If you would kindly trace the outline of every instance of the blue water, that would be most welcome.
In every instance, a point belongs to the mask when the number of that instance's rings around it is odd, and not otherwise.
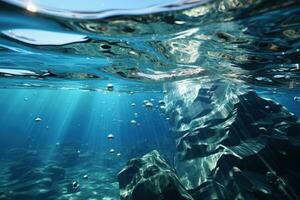
[[[5,149],[10,147],[24,147],[41,148],[53,145],[58,142],[84,143],[88,143],[90,148],[99,151],[106,151],[113,147],[119,152],[126,152],[131,150],[126,147],[135,148],[142,148],[145,142],[150,148],[154,146],[166,151],[170,148],[166,146],[173,146],[173,140],[170,139],[169,126],[165,116],[157,109],[150,110],[144,107],[142,102],[145,98],[150,96],[156,102],[161,99],[162,95],[155,93],[130,95],[125,93],[121,94],[109,92],[104,94],[100,93],[91,92],[44,90],[35,91],[30,89],[18,90],[11,90],[7,89],[2,91],[1,96],[1,147]],[[116,138],[113,142],[113,146],[108,142],[106,137],[110,133],[114,133]],[[39,123],[33,123],[38,116],[43,120]],[[130,124],[130,120],[136,120],[138,124]],[[4,139],[8,137],[12,138],[9,143]],[[136,103],[136,106],[131,106],[132,103]],[[23,123],[18,123],[20,118]]]
[[[205,1],[166,0],[133,2],[127,1],[120,3],[81,2],[31,1],[5,0],[0,3],[0,200],[96,199],[105,200],[167,200],[236,199],[299,199],[300,166],[296,162],[300,157],[299,132],[300,100],[300,5],[298,1],[237,0]],[[159,179],[152,179],[143,174],[149,169],[158,176],[168,171],[164,165],[157,164],[155,155],[150,161],[143,156],[156,149],[172,171],[179,192],[187,195],[183,198],[175,197],[166,192],[159,197],[150,197],[156,191],[146,184],[141,192],[136,188],[147,180],[157,188],[167,183]],[[126,188],[121,183],[120,177],[128,169]],[[130,171],[132,164],[137,171]]]
[[[1,134],[0,138],[1,154],[0,158],[5,164],[11,157],[11,151],[16,151],[21,150],[21,161],[22,159],[22,153],[38,150],[39,154],[38,160],[42,160],[44,167],[54,162],[57,163],[57,154],[64,154],[58,148],[69,148],[79,156],[79,160],[71,158],[67,163],[63,162],[68,171],[76,170],[76,166],[82,168],[83,172],[78,173],[66,182],[72,183],[75,180],[82,179],[83,174],[88,174],[91,179],[96,178],[103,173],[108,173],[111,169],[113,173],[107,175],[108,183],[101,179],[99,184],[101,197],[117,198],[118,194],[118,189],[116,184],[112,187],[108,185],[115,182],[117,172],[120,171],[129,159],[145,154],[152,150],[157,149],[164,153],[167,159],[171,162],[175,151],[175,141],[169,130],[169,124],[164,115],[160,112],[159,108],[148,109],[143,106],[143,100],[150,97],[156,105],[162,97],[162,93],[153,92],[134,94],[111,92],[98,93],[91,91],[62,90],[32,89],[2,89],[1,94]],[[88,167],[105,167],[105,171],[99,171],[100,175],[81,166],[91,162]],[[83,194],[79,196],[80,199],[92,196],[100,196],[86,193],[82,187]],[[85,160],[80,160],[80,156],[85,154],[92,154],[92,158]],[[104,193],[101,184],[109,187],[110,193]],[[110,141],[107,138],[108,134],[114,134],[114,139]],[[38,117],[42,119],[39,123],[34,120]],[[4,181],[2,187],[11,183]],[[136,121],[136,124],[131,123],[132,119]],[[4,171],[8,170],[3,163]],[[93,189],[88,188],[90,193]],[[133,103],[137,104],[134,106],[130,105]],[[114,149],[114,153],[109,152]],[[50,196],[51,199],[56,197]],[[64,198],[62,194],[59,195]]]

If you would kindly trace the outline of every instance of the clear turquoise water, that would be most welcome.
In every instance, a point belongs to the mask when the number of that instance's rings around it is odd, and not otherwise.
[[[129,159],[142,156],[155,149],[163,155],[172,167],[176,167],[176,145],[180,134],[192,133],[198,107],[188,103],[194,100],[199,88],[212,87],[216,82],[225,88],[230,88],[231,94],[215,93],[216,102],[235,102],[233,96],[249,90],[255,91],[260,97],[270,99],[286,107],[288,111],[300,117],[299,67],[300,61],[300,7],[298,1],[227,1],[201,1],[179,6],[174,10],[165,6],[157,7],[154,14],[149,14],[150,10],[133,10],[128,13],[118,10],[95,13],[77,13],[73,15],[38,7],[36,12],[4,2],[0,3],[0,165],[0,199],[98,199],[107,200],[120,198],[117,174],[126,164]],[[44,180],[49,176],[47,169],[54,166],[64,168],[64,178],[52,178],[51,186],[37,183]],[[75,191],[67,188],[75,181],[79,181],[80,189]],[[186,119],[178,119],[174,116],[177,111]],[[154,107],[149,108],[145,105],[144,100],[151,102]],[[114,134],[114,140],[107,139],[108,134]],[[109,83],[115,88],[111,91],[107,88]],[[161,107],[160,100],[167,105]],[[299,178],[299,173],[296,169],[295,175]],[[82,178],[88,174],[88,180]]]

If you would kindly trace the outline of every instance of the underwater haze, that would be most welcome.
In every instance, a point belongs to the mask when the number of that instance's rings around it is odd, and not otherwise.
[[[204,200],[219,199],[223,200],[244,199],[295,200],[300,199],[300,3],[296,0],[146,0],[135,1],[125,0],[100,1],[68,0],[1,0],[0,6],[0,200]]]

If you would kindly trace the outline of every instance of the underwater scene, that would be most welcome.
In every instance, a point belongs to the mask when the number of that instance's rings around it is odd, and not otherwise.
[[[219,200],[298,200],[300,196],[300,0],[88,0],[0,0],[0,200]]]

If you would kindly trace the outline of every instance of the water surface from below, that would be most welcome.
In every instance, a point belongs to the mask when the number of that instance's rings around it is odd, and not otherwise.
[[[177,1],[154,5],[155,9],[135,7],[121,12],[119,7],[95,12],[64,12],[39,4],[21,5],[19,1],[10,1],[21,7],[15,6],[6,1],[0,3],[0,167],[0,199],[7,200],[46,199],[159,200],[242,199],[299,199],[299,169],[300,99],[299,77],[300,51],[300,4],[296,1],[241,1],[224,0],[220,1]]]

